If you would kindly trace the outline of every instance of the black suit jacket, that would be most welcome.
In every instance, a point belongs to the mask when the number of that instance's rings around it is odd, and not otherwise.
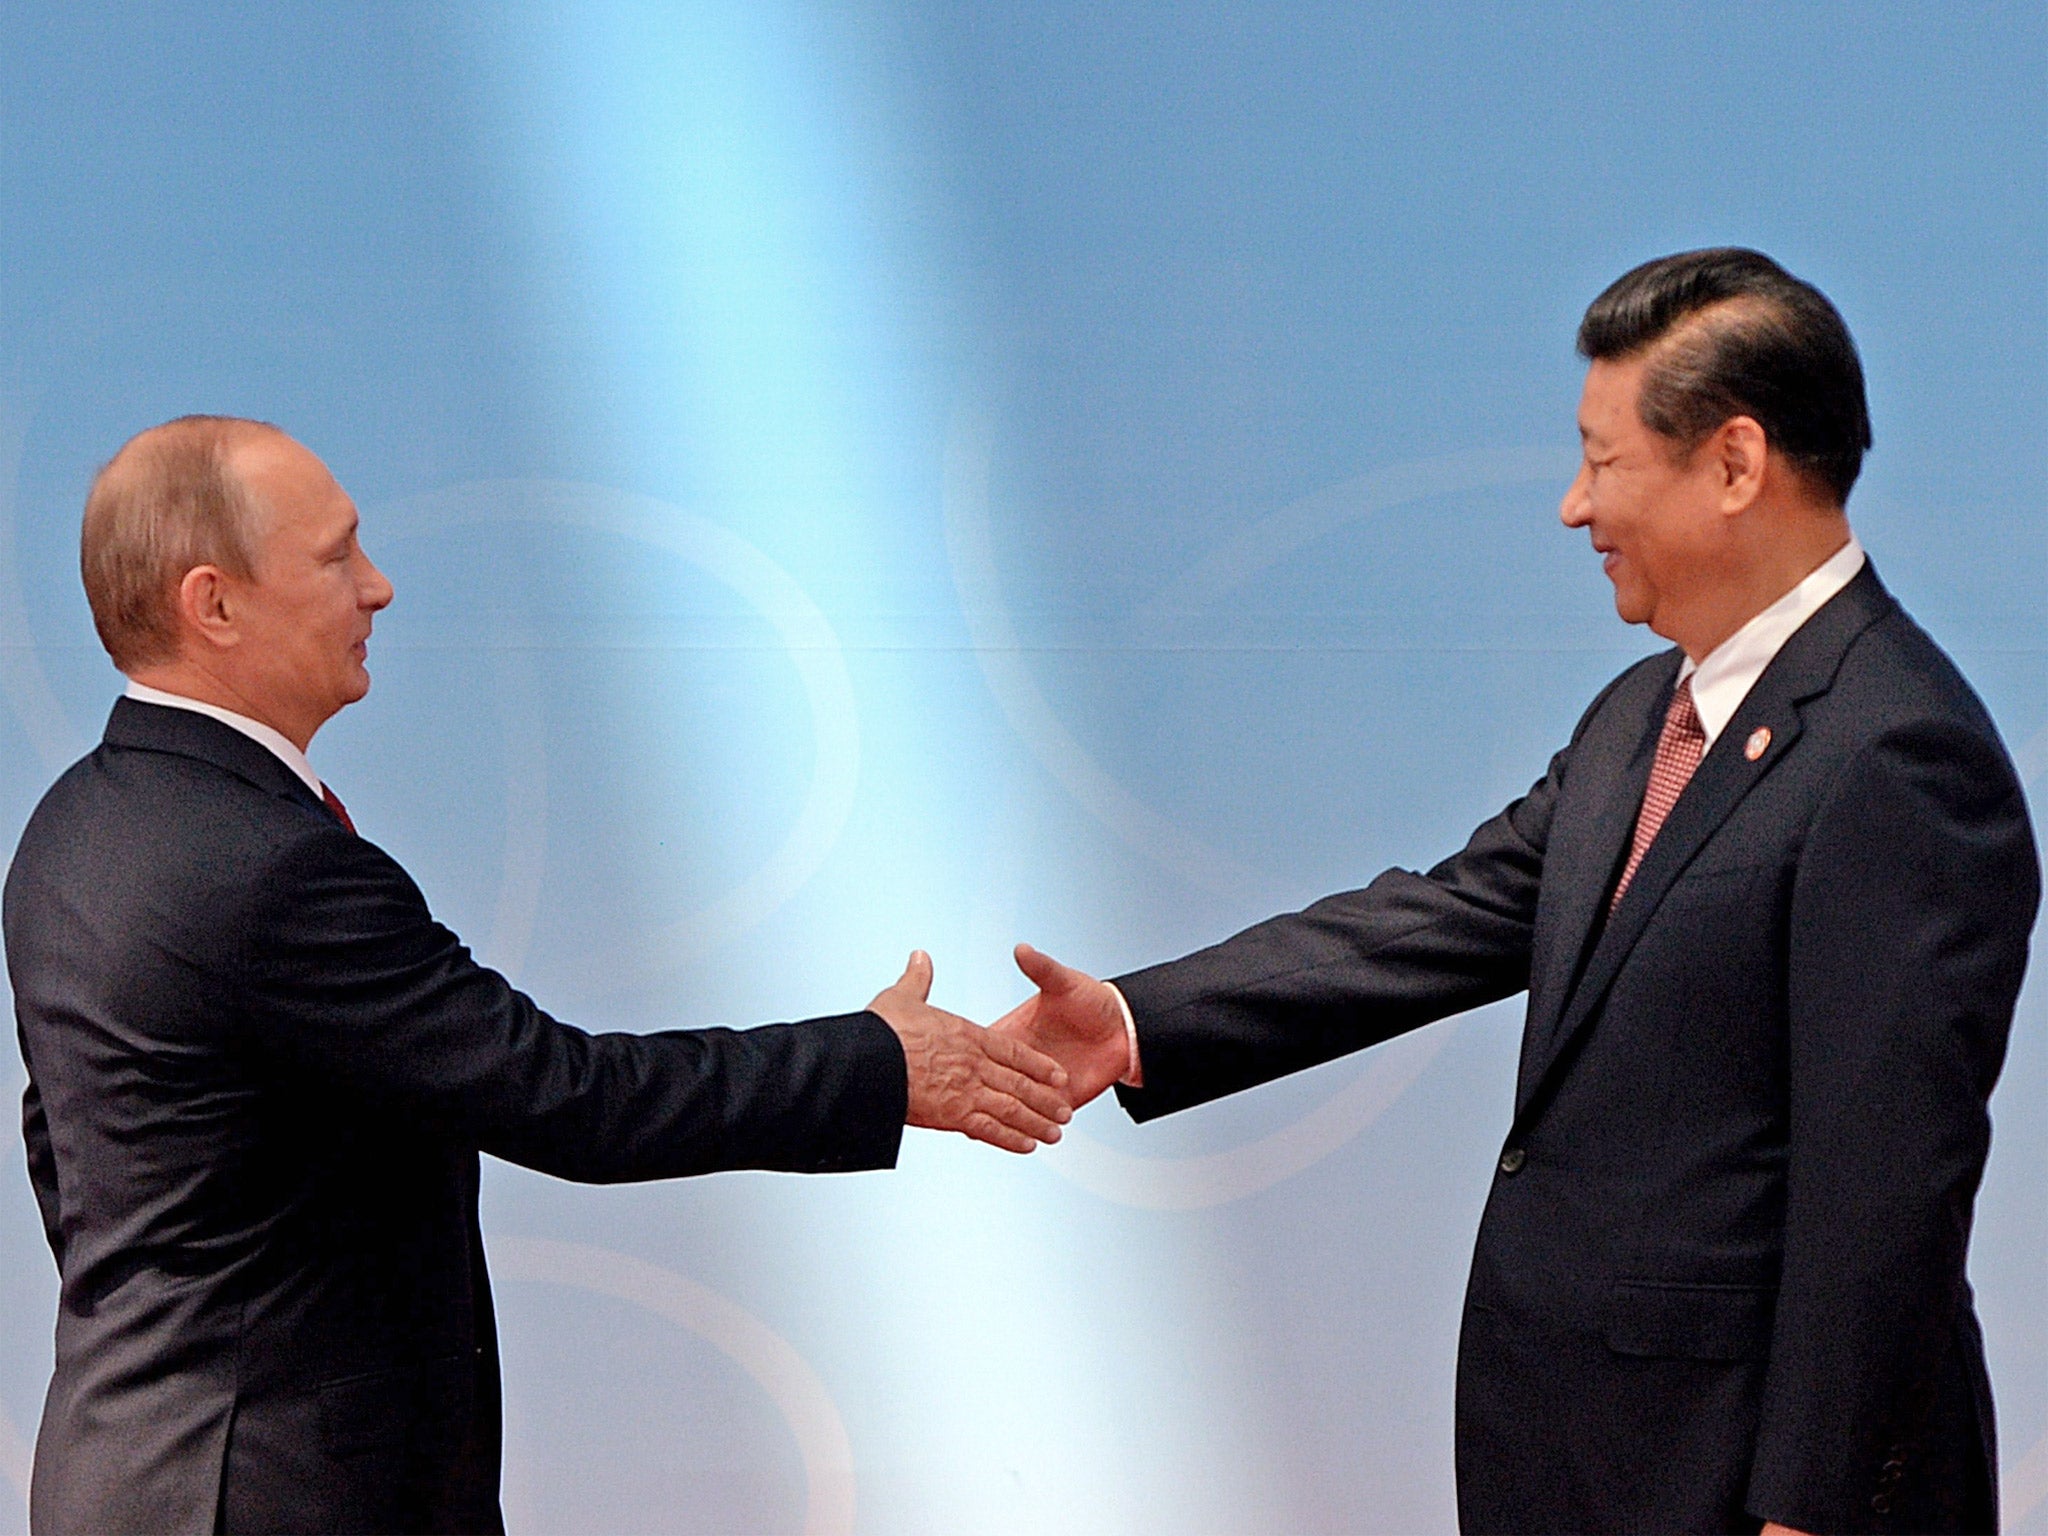
[[[850,1170],[892,1165],[906,1115],[906,1070],[895,1035],[872,1013],[748,1030],[591,1035],[551,1019],[434,922],[418,889],[388,854],[344,829],[271,752],[198,713],[121,700],[101,746],[56,782],[30,820],[5,883],[5,943],[29,1085],[23,1106],[29,1168],[62,1283],[53,1374],[37,1444],[31,1518],[37,1532],[272,1530],[466,1531],[499,1529],[497,1356],[477,1210],[478,1150],[571,1180],[654,1179],[721,1169]]]
[[[1229,1093],[1527,988],[1529,999],[1515,1110],[1477,1241],[1461,1342],[1458,1415],[1459,1510],[1467,1531],[1752,1530],[1765,1518],[1813,1531],[1988,1529],[1995,1481],[1989,1393],[1964,1268],[1975,1193],[1988,1147],[1987,1099],[1999,1071],[2039,896],[2035,846],[2021,789],[1990,720],[1957,671],[1866,569],[1788,640],[1706,755],[1611,917],[1607,915],[1681,657],[1673,651],[1635,665],[1602,691],[1542,780],[1427,876],[1399,870],[1182,960],[1118,979],[1138,1024],[1146,1087],[1122,1098],[1140,1120]]]

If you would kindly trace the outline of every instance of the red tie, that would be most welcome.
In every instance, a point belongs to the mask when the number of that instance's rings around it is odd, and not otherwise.
[[[327,807],[350,833],[356,833],[356,828],[343,803],[331,788],[322,783],[322,797]]]
[[[1635,827],[1629,858],[1610,902],[1610,912],[1618,905],[1645,855],[1700,762],[1705,748],[1705,735],[1693,701],[1690,675],[1676,687],[1663,724],[1645,796]]]

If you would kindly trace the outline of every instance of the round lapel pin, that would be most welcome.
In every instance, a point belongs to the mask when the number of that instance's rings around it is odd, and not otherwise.
[[[1751,762],[1757,761],[1768,749],[1772,740],[1772,731],[1767,727],[1758,727],[1748,738],[1744,749],[1746,759]]]

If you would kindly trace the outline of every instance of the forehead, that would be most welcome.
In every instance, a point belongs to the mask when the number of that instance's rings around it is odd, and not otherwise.
[[[357,515],[354,504],[321,460],[308,449],[283,434],[267,433],[243,443],[235,451],[235,464],[244,481],[266,508],[268,530],[273,533],[298,532],[317,535],[353,524]]]

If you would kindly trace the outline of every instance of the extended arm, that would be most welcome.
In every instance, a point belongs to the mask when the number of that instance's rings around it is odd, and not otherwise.
[[[1789,1142],[1784,1265],[1749,1502],[1754,1513],[1810,1530],[1865,1529],[1889,1479],[1904,1475],[1942,1353],[1953,1347],[1973,1206],[1989,1143],[1986,1103],[2000,1067],[2039,895],[2034,843],[2019,788],[1994,745],[1960,731],[1925,728],[1880,739],[1850,767],[1816,820],[1802,857],[1793,902],[1789,965]]]
[[[1119,1086],[1119,1097],[1135,1119],[1149,1119],[1297,1071],[1526,988],[1538,894],[1550,822],[1570,756],[1567,748],[1528,794],[1479,828],[1462,851],[1424,874],[1390,870],[1364,889],[1326,898],[1300,912],[1269,919],[1209,949],[1116,980],[1136,1020],[1143,1087]],[[997,1024],[1056,1056],[1073,1076],[1072,1096],[1077,1105],[1119,1078],[1128,1059],[1122,1012],[1111,987],[1036,954],[1020,946],[1019,963],[1040,990]]]
[[[1001,1060],[979,1047],[980,1031],[925,1004],[928,961],[875,1000],[875,1011],[747,1030],[709,1029],[593,1035],[552,1019],[433,921],[415,885],[375,847],[336,829],[290,849],[257,897],[246,928],[251,1046],[284,1068],[422,1120],[506,1159],[566,1178],[597,1182],[667,1177],[733,1168],[839,1171],[892,1165],[906,1118],[976,1133],[1014,1148],[1054,1138],[1063,1115],[1055,1065],[1007,1040]]]
[[[1531,792],[1479,828],[1462,851],[1424,874],[1391,869],[1363,889],[1326,898],[1300,912],[1271,919],[1187,958],[1117,979],[1137,1022],[1145,1087],[1118,1089],[1133,1118],[1146,1120],[1334,1059],[1425,1024],[1526,989],[1544,849],[1566,754],[1562,753]]]

